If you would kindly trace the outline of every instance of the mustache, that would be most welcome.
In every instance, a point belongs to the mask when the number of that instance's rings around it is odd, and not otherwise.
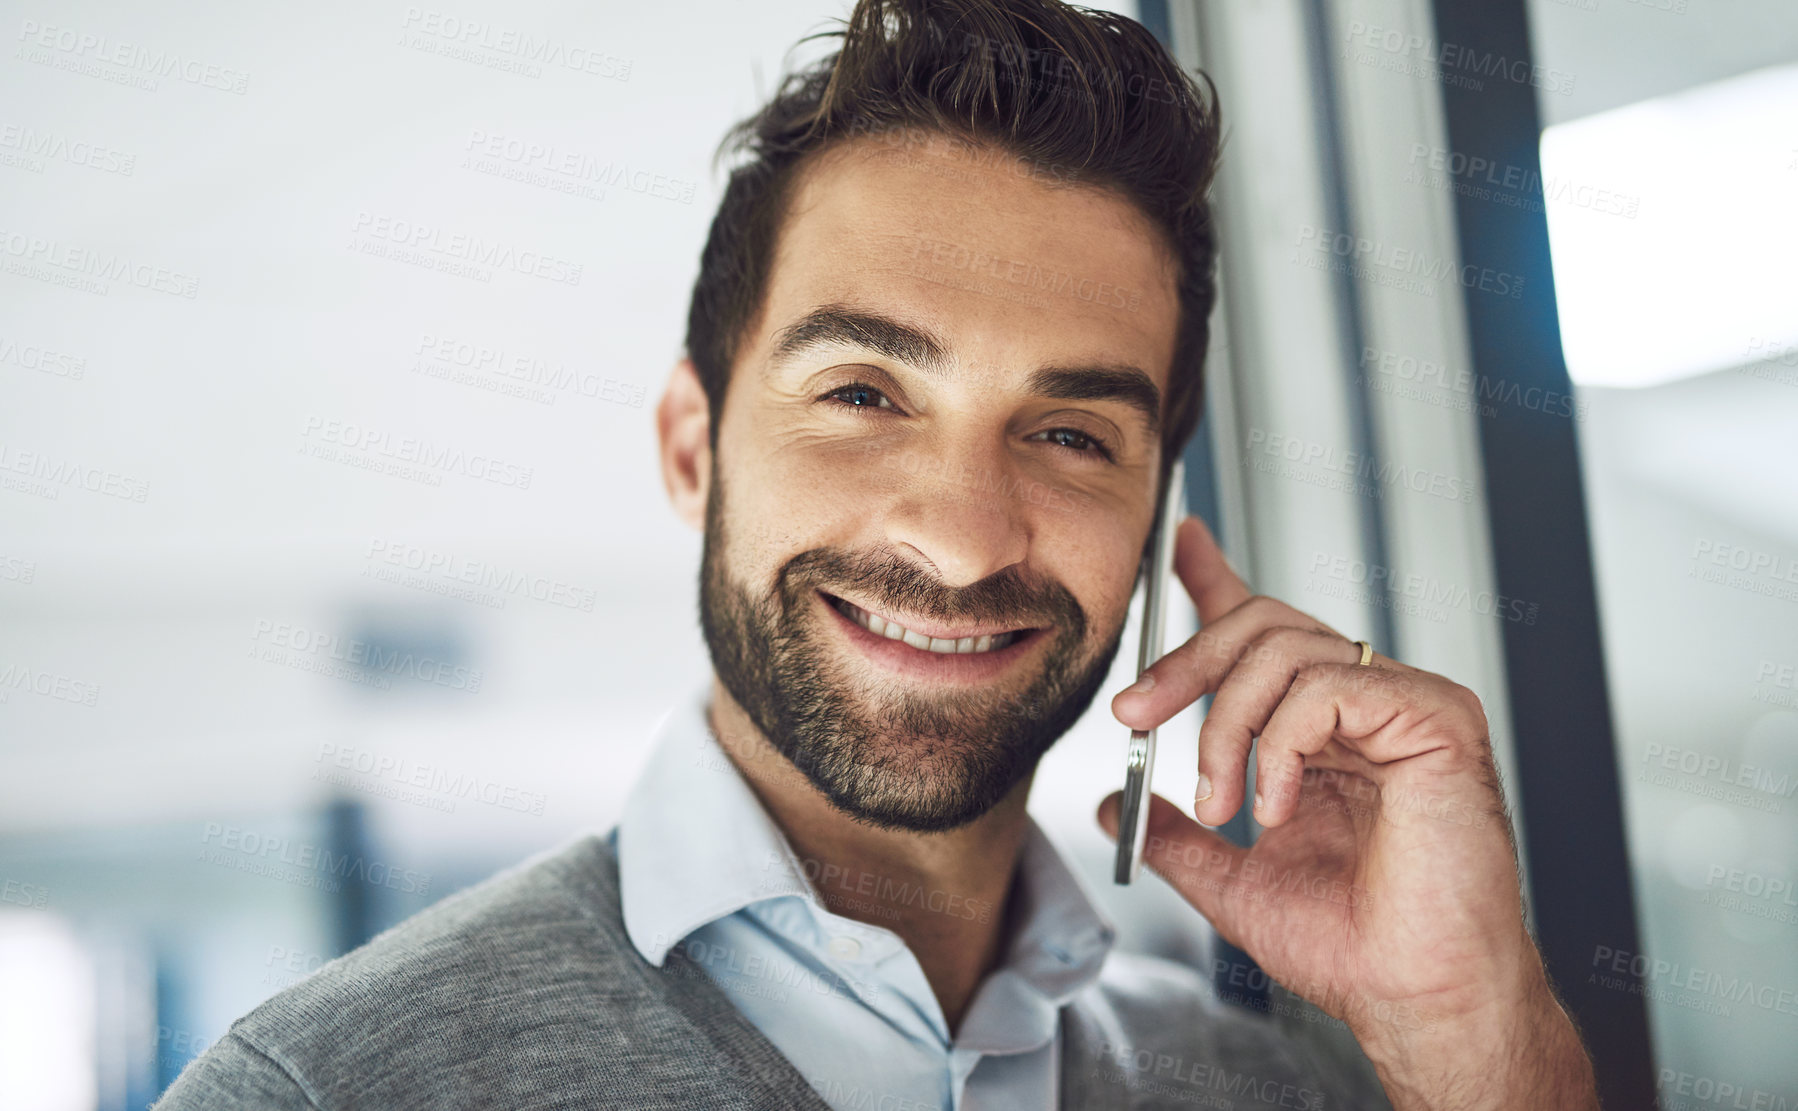
[[[965,587],[948,587],[921,566],[887,549],[856,554],[821,548],[802,553],[784,564],[777,578],[777,590],[794,603],[814,589],[834,594],[833,586],[856,593],[874,606],[945,622],[976,622],[1018,626],[1057,626],[1077,637],[1085,635],[1085,612],[1069,590],[1056,581],[1029,576],[1013,565]]]

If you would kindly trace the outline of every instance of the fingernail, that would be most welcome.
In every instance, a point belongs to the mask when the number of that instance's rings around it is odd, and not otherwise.
[[[1209,799],[1213,793],[1213,789],[1210,779],[1204,774],[1200,772],[1196,781],[1195,805]]]
[[[1152,673],[1144,672],[1136,682],[1122,692],[1127,694],[1146,693],[1152,690],[1155,685],[1155,677]]]
[[[1263,809],[1263,797],[1261,793],[1257,792],[1254,798],[1253,808],[1259,814]]]

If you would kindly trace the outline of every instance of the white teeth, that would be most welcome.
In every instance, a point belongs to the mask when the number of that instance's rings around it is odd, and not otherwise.
[[[839,599],[839,609],[873,634],[890,639],[901,640],[915,648],[940,654],[977,654],[1004,648],[1015,640],[1017,633],[1011,632],[953,639],[930,638],[906,629],[896,622],[886,620]]]

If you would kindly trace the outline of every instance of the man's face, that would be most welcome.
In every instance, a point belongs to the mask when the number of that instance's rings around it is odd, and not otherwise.
[[[841,811],[878,826],[921,831],[951,829],[982,815],[1018,783],[1095,697],[1117,649],[1152,512],[1160,457],[1158,423],[1179,318],[1172,263],[1153,230],[1130,202],[1092,187],[1052,187],[1053,172],[913,133],[902,142],[867,136],[832,148],[800,177],[780,238],[761,316],[744,337],[723,408],[707,509],[701,596],[702,623],[719,680],[759,728]]]

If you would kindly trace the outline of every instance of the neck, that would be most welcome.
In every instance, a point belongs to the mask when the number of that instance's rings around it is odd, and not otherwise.
[[[843,917],[889,929],[901,937],[919,961],[952,1033],[957,1029],[978,984],[998,959],[1012,878],[1027,829],[1028,776],[986,813],[966,825],[944,832],[922,833],[873,827],[842,813],[770,744],[715,677],[709,714],[714,735],[789,841],[825,907]]]

